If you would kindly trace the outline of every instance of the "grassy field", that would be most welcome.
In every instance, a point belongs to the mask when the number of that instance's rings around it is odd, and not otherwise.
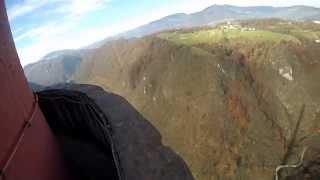
[[[230,42],[228,41],[237,42],[247,43],[260,42],[268,42],[275,43],[283,41],[288,41],[299,44],[300,40],[295,36],[290,34],[286,34],[269,31],[263,30],[247,31],[243,31],[239,29],[228,30],[214,29],[209,30],[202,30],[194,32],[183,33],[179,32],[167,32],[159,34],[158,37],[180,44],[189,45],[201,44],[203,43],[210,44],[222,42]],[[315,39],[315,33],[306,35],[305,33],[300,32],[296,32],[296,34],[302,34],[302,36],[310,36]]]

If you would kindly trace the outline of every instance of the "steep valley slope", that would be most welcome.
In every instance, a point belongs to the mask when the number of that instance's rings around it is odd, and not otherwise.
[[[320,156],[320,150],[320,24],[275,20],[267,20],[255,21],[251,20],[219,25],[214,28],[204,28],[169,31],[137,39],[112,41],[95,50],[92,56],[83,60],[73,77],[75,82],[95,84],[124,97],[158,129],[161,134],[163,143],[171,148],[184,159],[190,168],[195,179],[205,180],[218,179],[249,179],[269,180],[274,177],[276,167],[282,164],[294,164],[299,160],[302,150],[307,149],[304,159],[305,165]],[[283,172],[278,176],[296,178],[292,176],[319,178],[319,173],[315,175],[308,171],[294,169]]]
[[[50,86],[56,84],[67,82],[70,82],[73,78],[74,73],[76,72],[79,67],[82,60],[88,57],[92,52],[92,50],[63,50],[50,53],[44,57],[39,61],[33,64],[30,64],[24,67],[24,72],[27,77],[29,82],[38,84],[44,86]]]

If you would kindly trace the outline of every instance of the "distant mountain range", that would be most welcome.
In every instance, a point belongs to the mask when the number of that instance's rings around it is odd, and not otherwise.
[[[221,22],[228,21],[244,19],[259,18],[281,18],[291,20],[316,20],[320,19],[320,9],[318,8],[306,6],[279,7],[264,6],[250,7],[242,7],[226,5],[214,5],[199,12],[191,14],[187,14],[181,13],[171,15],[132,30],[120,35],[120,37],[130,38],[133,37],[139,37],[165,30],[172,29],[187,28],[199,26],[211,26]]]
[[[84,49],[75,51],[60,51],[52,53],[35,63],[24,67],[26,75],[29,81],[38,83],[44,85],[51,85],[57,83],[68,81],[81,61],[80,54],[84,54],[86,52],[99,47],[110,41],[123,38],[126,39],[142,37],[148,35],[162,31],[174,29],[180,29],[205,26],[213,26],[219,23],[227,21],[241,20],[259,18],[257,19],[266,18],[279,18],[298,21],[305,20],[311,21],[314,20],[320,20],[320,9],[315,7],[305,6],[279,7],[264,6],[242,7],[227,5],[213,5],[199,12],[189,14],[179,13],[171,15],[129,31],[93,44]],[[50,60],[57,59],[54,61]]]
[[[80,65],[84,57],[88,56],[92,50],[63,50],[50,53],[37,62],[32,64],[30,64],[24,67],[24,71],[27,78],[29,82],[33,82],[39,85],[46,86],[52,85],[64,82],[69,82],[72,78],[73,75],[76,71]]]
[[[213,26],[219,23],[227,21],[239,20],[257,18],[279,18],[289,20],[320,20],[320,8],[313,7],[309,6],[299,6],[283,7],[261,6],[243,7],[228,5],[213,5],[199,12],[193,13],[191,14],[179,13],[167,16],[161,19],[152,22],[137,28],[129,31],[93,44],[91,47],[96,47],[103,44],[108,41],[121,38],[131,38],[140,37],[148,35],[165,30],[186,28],[204,26]]]

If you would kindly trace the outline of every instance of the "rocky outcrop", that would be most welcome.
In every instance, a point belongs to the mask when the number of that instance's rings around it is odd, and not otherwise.
[[[319,74],[319,62],[311,50],[314,44],[307,44],[301,45],[290,42],[250,42],[237,40],[233,43],[182,45],[154,37],[129,41],[120,41],[106,45],[97,51],[93,59],[85,61],[80,68],[77,81],[96,84],[119,94],[123,96],[157,128],[162,136],[163,143],[169,146],[180,155],[187,163],[194,177],[201,180],[212,179],[255,179],[268,180],[274,178],[276,168],[282,164],[294,164],[299,158],[303,148],[319,142],[318,122],[320,90],[317,81]],[[284,178],[294,172],[285,171],[280,174]],[[300,116],[300,111],[304,105],[304,113]]]

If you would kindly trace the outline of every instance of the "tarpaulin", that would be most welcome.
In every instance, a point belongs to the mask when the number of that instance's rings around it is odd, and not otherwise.
[[[117,180],[121,180],[121,170],[118,156],[115,150],[112,138],[112,130],[107,118],[97,105],[85,94],[80,92],[68,90],[46,90],[38,93],[39,100],[39,104],[47,120],[49,125],[60,142],[62,149],[70,167],[74,170],[74,174],[76,174],[78,179],[85,179],[96,180],[100,179]]]

